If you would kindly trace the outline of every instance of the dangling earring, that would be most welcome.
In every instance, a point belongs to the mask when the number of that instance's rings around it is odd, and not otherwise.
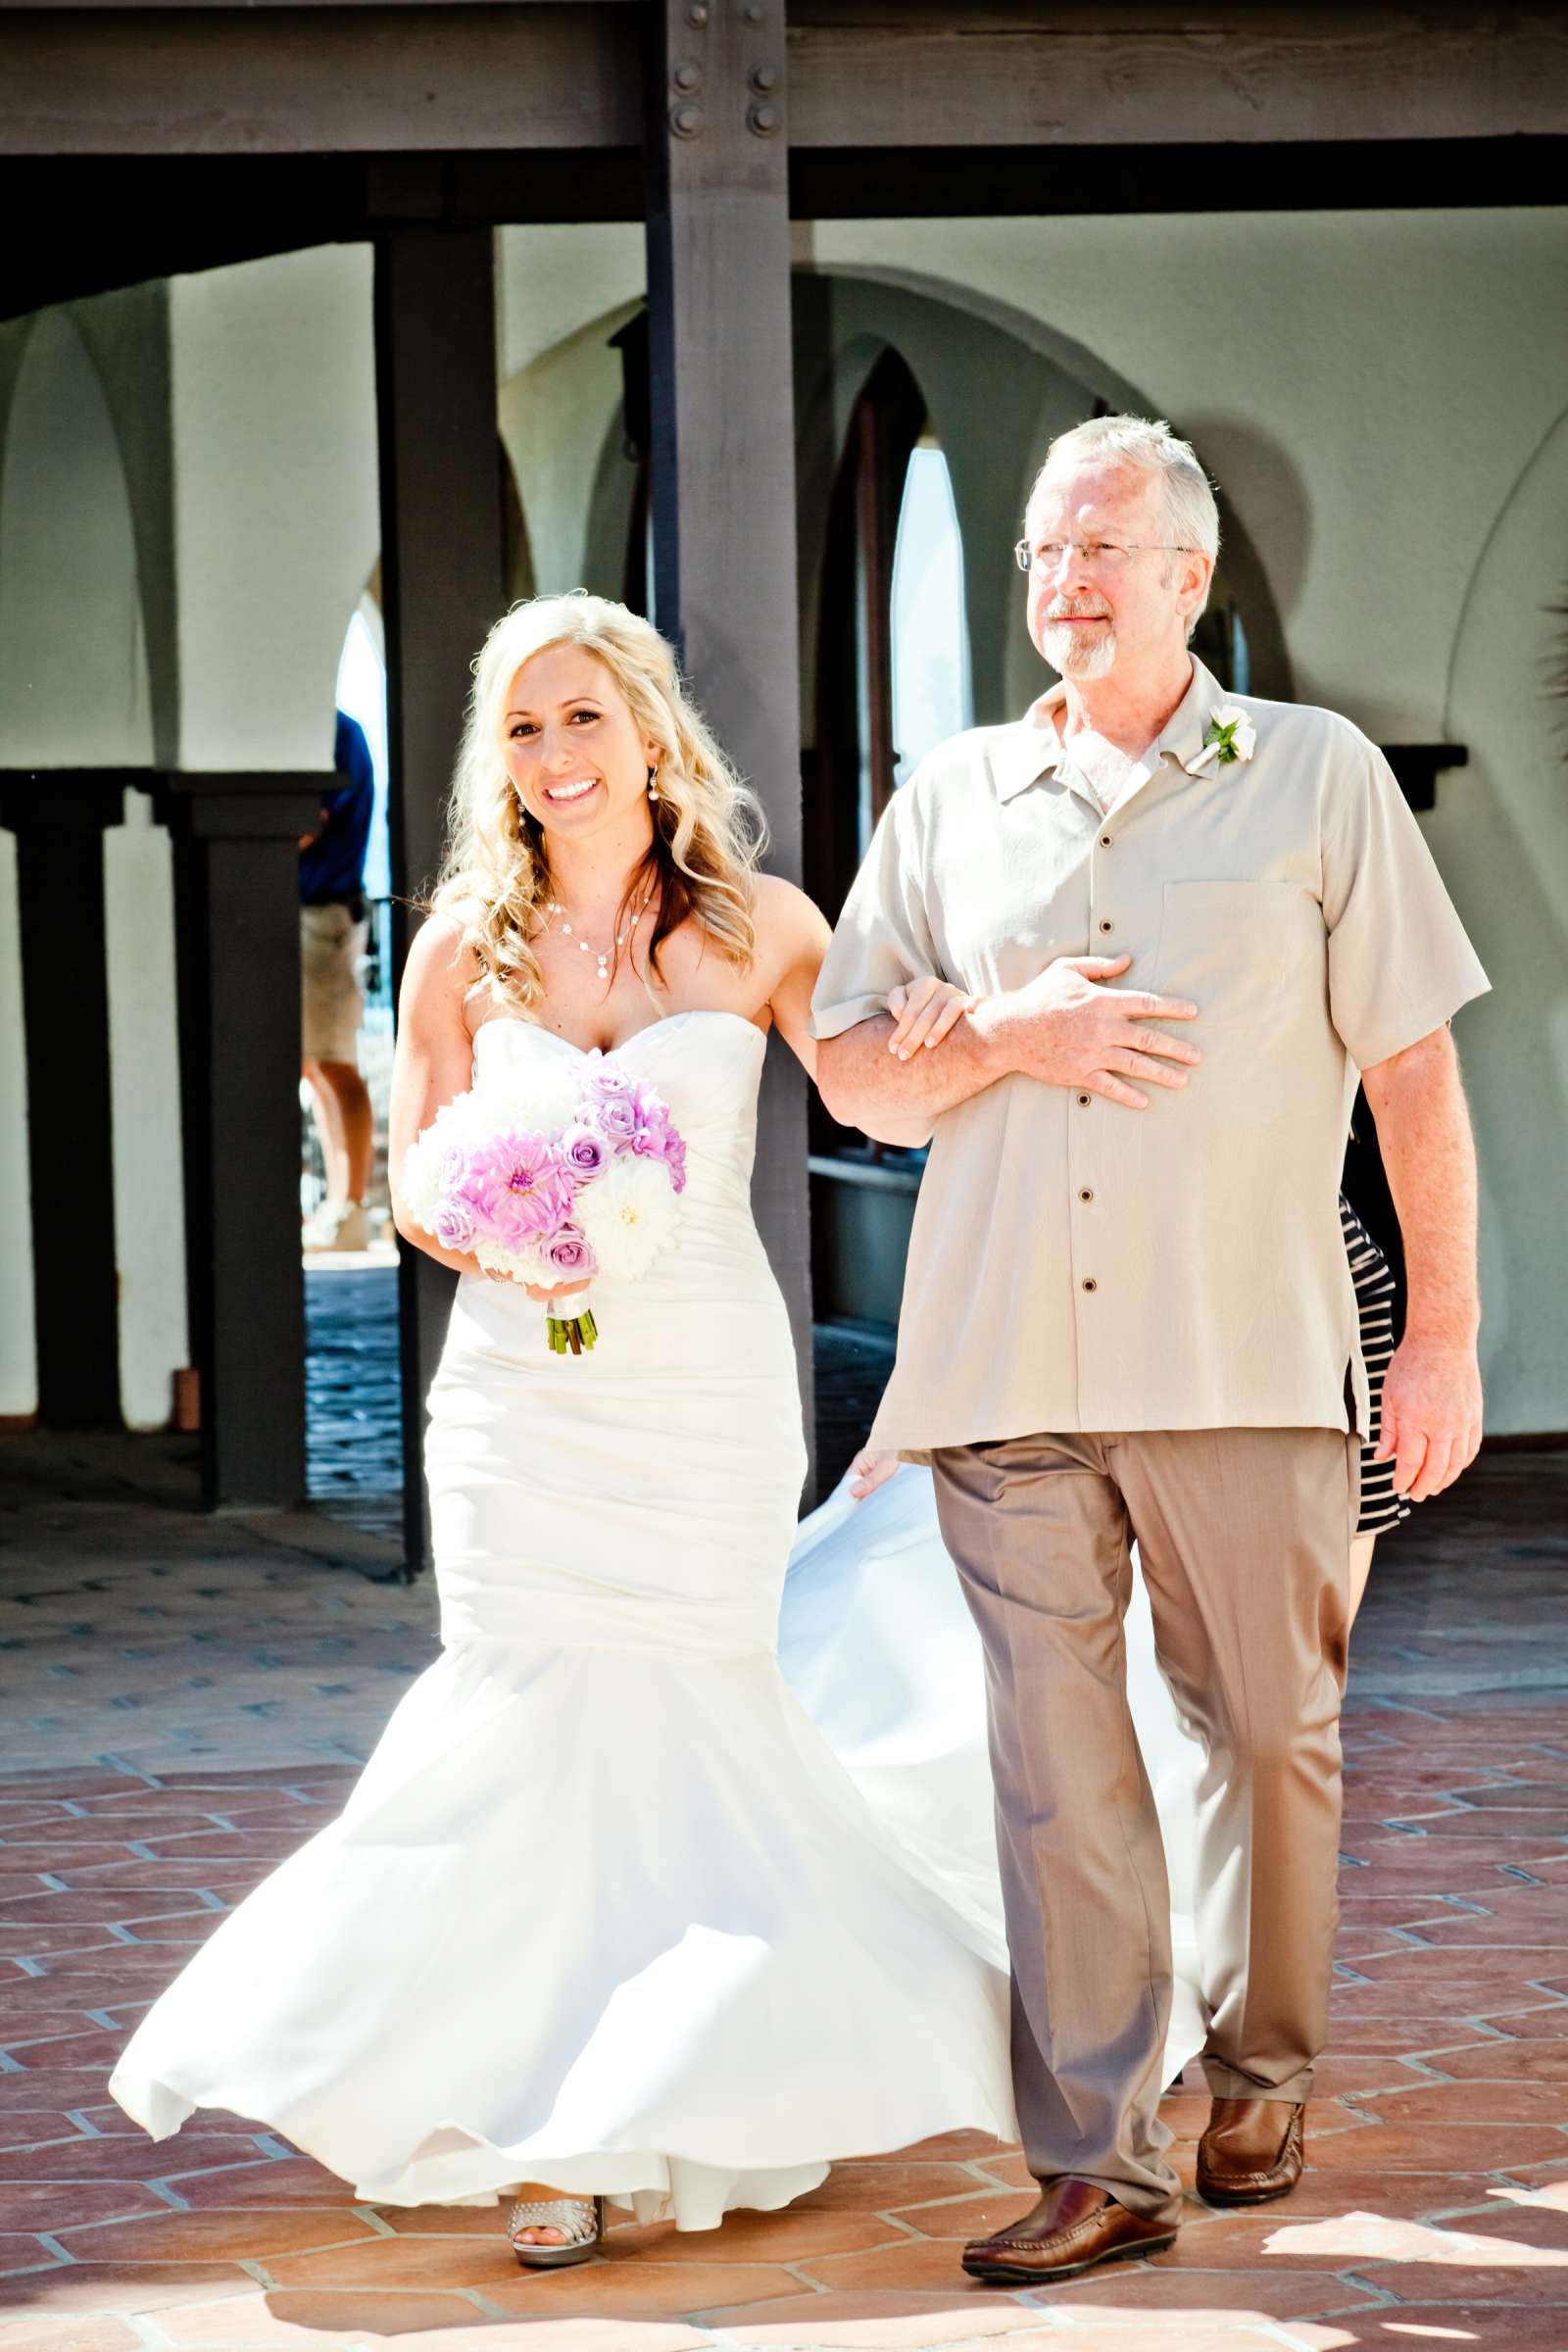
[[[650,767],[648,771],[648,796],[651,801],[656,803],[660,800],[661,796],[657,788],[658,767]]]

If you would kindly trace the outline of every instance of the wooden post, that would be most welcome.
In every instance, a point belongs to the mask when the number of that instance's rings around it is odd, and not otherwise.
[[[300,1243],[300,986],[298,840],[318,823],[323,799],[341,780],[325,770],[318,774],[255,773],[175,774],[167,781],[177,845],[181,1038],[192,1348],[200,1378],[202,1483],[205,1507],[294,1506],[306,1497],[304,1318]]]
[[[783,0],[654,0],[648,81],[648,255],[656,622],[679,647],[685,670],[717,736],[763,800],[771,833],[770,867],[799,883],[802,852],[798,625]],[[798,1356],[808,1444],[813,1440],[805,1079],[777,1040],[768,1048],[753,1195],[760,1230],[789,1307]]]
[[[125,784],[140,773],[112,770],[15,772],[0,778],[0,822],[17,837],[39,1421],[54,1428],[121,1426],[103,861],[103,829],[121,820]]]
[[[474,654],[504,607],[503,513],[497,421],[493,230],[452,230],[416,223],[385,228],[375,239],[375,316],[383,596],[386,640],[394,981],[399,983],[416,914],[405,902],[429,888],[440,860],[447,799]],[[409,1569],[422,1568],[429,1548],[422,1459],[426,1393],[443,1345],[455,1280],[447,1270],[405,1244],[400,1258],[400,1337],[403,1382],[405,1535]]]

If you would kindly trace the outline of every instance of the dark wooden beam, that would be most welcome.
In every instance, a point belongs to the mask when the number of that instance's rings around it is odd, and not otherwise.
[[[655,619],[680,647],[686,671],[720,741],[762,798],[771,831],[770,866],[798,884],[802,858],[799,676],[784,17],[783,0],[651,0],[652,49],[648,72],[648,229]],[[791,1312],[808,1433],[812,1391],[805,1080],[799,1066],[774,1038],[764,1076],[754,1196],[760,1227]]]
[[[1568,133],[1568,21],[1558,6],[1401,6],[1381,0],[790,0],[791,144],[804,151],[959,150],[974,155],[1171,146],[1234,148],[1559,136]],[[578,152],[634,145],[640,109],[639,31],[662,0],[339,0],[337,5],[41,5],[0,7],[0,155],[105,155],[491,150]],[[711,26],[746,22],[741,0],[712,0]],[[1173,190],[1159,209],[1200,204],[1200,184]],[[983,173],[957,210],[986,210]]]
[[[0,245],[0,318],[18,317],[54,304],[119,288],[332,242],[355,242],[406,220],[455,227],[518,222],[642,220],[643,170],[638,147],[608,150],[481,152],[441,155],[189,155],[129,157],[0,157],[0,218],[28,219],[31,232]]]
[[[17,839],[39,1421],[48,1428],[121,1427],[103,851],[103,829],[121,821],[126,782],[146,783],[143,771],[15,771],[0,776],[0,821]]]
[[[640,103],[638,12],[632,1],[509,0],[509,4],[444,6],[252,9],[0,10],[0,154],[112,155],[612,148],[636,143]]]
[[[1568,132],[1568,18],[1559,6],[1393,6],[1385,0],[1010,0],[1004,5],[947,0],[790,0],[791,142],[798,147],[1074,148],[1185,142],[1250,145],[1327,140],[1505,137]]]
[[[791,148],[791,213],[798,220],[1056,217],[1452,208],[1460,196],[1466,208],[1559,206],[1568,183],[1568,135],[1529,137],[1338,140],[1271,145],[1139,144],[1122,147],[1005,147],[992,150],[979,170],[973,147],[954,146]]]
[[[202,12],[276,10],[302,16],[310,12],[347,8],[377,11],[407,7],[440,8],[452,10],[493,7],[512,8],[522,6],[580,7],[624,5],[624,0],[7,0],[8,12],[28,14],[131,13],[147,16]]]
[[[378,235],[375,252],[375,334],[384,612],[386,633],[394,976],[400,982],[414,915],[407,902],[428,891],[440,862],[447,799],[474,654],[505,605],[502,481],[497,424],[494,239],[491,230],[405,226]],[[422,1252],[404,1246],[400,1260],[400,1320],[403,1377],[407,1564],[416,1571],[427,1557],[427,1519],[422,1464],[426,1395],[444,1341],[455,1278]]]
[[[192,1347],[200,1380],[203,1499],[207,1507],[297,1505],[306,1495],[304,1328],[299,1182],[300,979],[297,843],[318,819],[323,794],[335,780],[329,772],[173,774],[159,802],[176,837],[183,1098]]]

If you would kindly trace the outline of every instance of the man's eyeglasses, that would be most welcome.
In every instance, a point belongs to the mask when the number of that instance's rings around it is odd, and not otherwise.
[[[1117,569],[1139,552],[1195,552],[1189,547],[1140,543],[1129,544],[1100,541],[1073,542],[1048,541],[1032,547],[1027,540],[1020,540],[1013,549],[1014,559],[1020,571],[1028,573],[1037,563],[1050,571],[1055,571],[1069,547],[1089,568]]]

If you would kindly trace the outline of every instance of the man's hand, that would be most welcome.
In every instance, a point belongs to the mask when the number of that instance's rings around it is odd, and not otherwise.
[[[1178,1090],[1187,1084],[1186,1069],[1201,1060],[1198,1049],[1182,1038],[1142,1025],[1152,1021],[1192,1020],[1199,1009],[1191,1003],[1102,985],[1130,967],[1130,956],[1056,958],[1027,986],[1002,997],[984,1000],[970,1018],[991,1035],[1015,1070],[1045,1083],[1092,1092],[1130,1108],[1147,1108],[1149,1098],[1128,1080]]]
[[[1383,1392],[1381,1436],[1376,1458],[1395,1461],[1395,1490],[1422,1501],[1451,1484],[1476,1455],[1482,1436],[1482,1400],[1476,1348],[1480,1317],[1477,1278],[1477,1186],[1475,1156],[1454,1046],[1446,1025],[1361,1073],[1402,1234],[1408,1300],[1404,1335],[1392,1359]]]
[[[1381,1407],[1381,1436],[1375,1459],[1395,1462],[1395,1491],[1413,1501],[1423,1501],[1450,1485],[1478,1454],[1482,1435],[1482,1390],[1475,1348],[1418,1336],[1406,1338],[1396,1350],[1386,1376]]]
[[[895,1449],[872,1450],[866,1446],[856,1455],[851,1466],[851,1494],[857,1501],[862,1500],[888,1481],[899,1468],[901,1457]]]

